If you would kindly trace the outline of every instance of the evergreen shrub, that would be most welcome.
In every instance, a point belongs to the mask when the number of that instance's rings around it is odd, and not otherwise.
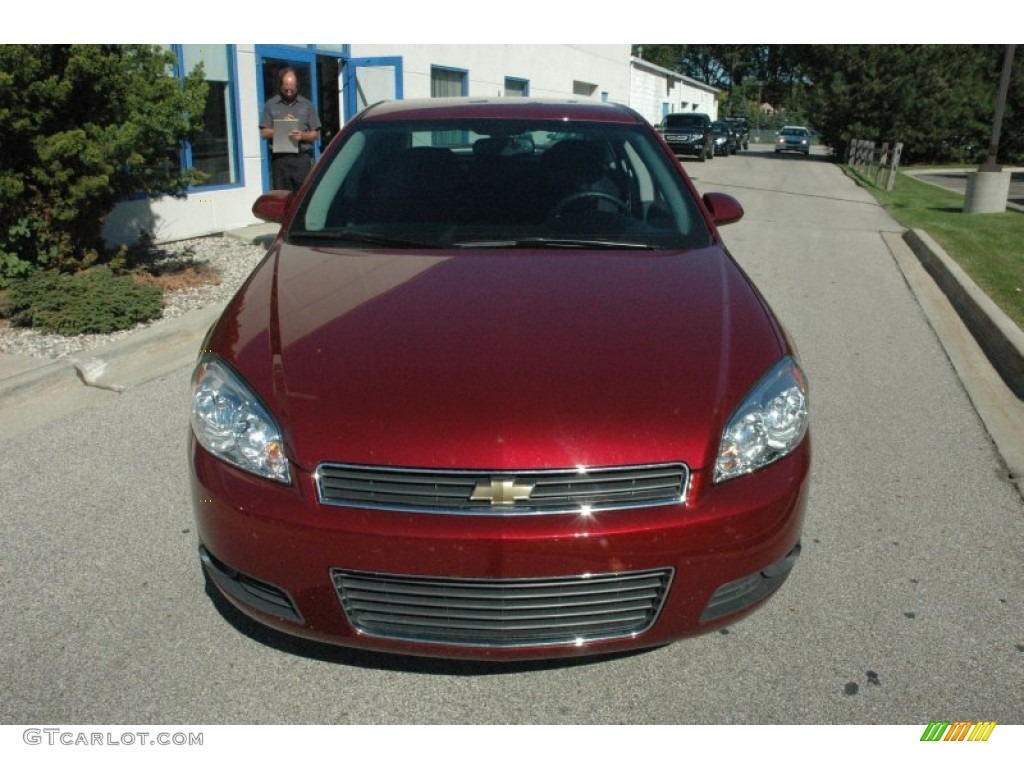
[[[40,270],[21,280],[13,281],[7,291],[6,312],[13,325],[32,327],[40,331],[71,336],[85,334],[103,334],[130,328],[139,323],[159,318],[163,310],[162,291],[159,286],[141,284],[129,276],[116,275],[107,266],[100,266],[74,274],[61,273],[57,270]]]

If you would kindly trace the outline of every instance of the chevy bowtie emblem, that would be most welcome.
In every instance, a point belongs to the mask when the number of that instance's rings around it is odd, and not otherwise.
[[[493,477],[486,481],[477,482],[470,497],[472,501],[489,501],[491,505],[510,506],[519,500],[525,500],[529,498],[535,486],[533,483],[516,483],[515,478],[499,477]]]

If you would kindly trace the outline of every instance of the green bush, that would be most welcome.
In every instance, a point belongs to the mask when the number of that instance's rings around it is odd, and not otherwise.
[[[0,288],[21,279],[28,268],[79,271],[109,258],[101,229],[105,219],[120,201],[141,195],[183,197],[190,185],[199,183],[205,174],[181,165],[183,147],[200,136],[208,89],[200,66],[179,80],[174,53],[163,47],[151,45],[80,45],[0,44],[0,201]]]
[[[130,277],[115,275],[108,267],[98,267],[76,274],[62,274],[56,270],[38,271],[23,280],[12,281],[6,300],[8,317],[14,325],[33,327],[39,331],[70,336],[93,333],[107,333],[130,328],[139,323],[159,318],[162,314],[162,290],[157,286],[140,284]]]

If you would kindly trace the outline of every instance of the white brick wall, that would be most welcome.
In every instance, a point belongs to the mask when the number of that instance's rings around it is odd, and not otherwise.
[[[697,84],[676,74],[633,58],[631,65],[631,78],[630,105],[653,124],[660,122],[666,103],[670,112],[691,111],[707,113],[714,119],[718,118],[718,90]]]

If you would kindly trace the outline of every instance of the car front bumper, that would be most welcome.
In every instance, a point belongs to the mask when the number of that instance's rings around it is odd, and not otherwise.
[[[666,142],[675,155],[685,155],[700,156],[706,153],[706,147],[703,138],[688,139],[674,138],[667,135],[665,137]]]
[[[605,512],[503,516],[398,512],[321,505],[313,475],[294,469],[294,485],[284,486],[248,475],[214,458],[191,441],[193,502],[204,571],[224,596],[243,613],[280,631],[331,644],[403,654],[503,661],[577,656],[656,646],[715,629],[750,612],[784,582],[798,553],[810,461],[809,439],[787,457],[755,474],[713,486],[699,473],[692,474],[685,501],[673,505]],[[517,619],[505,620],[512,606]]]

